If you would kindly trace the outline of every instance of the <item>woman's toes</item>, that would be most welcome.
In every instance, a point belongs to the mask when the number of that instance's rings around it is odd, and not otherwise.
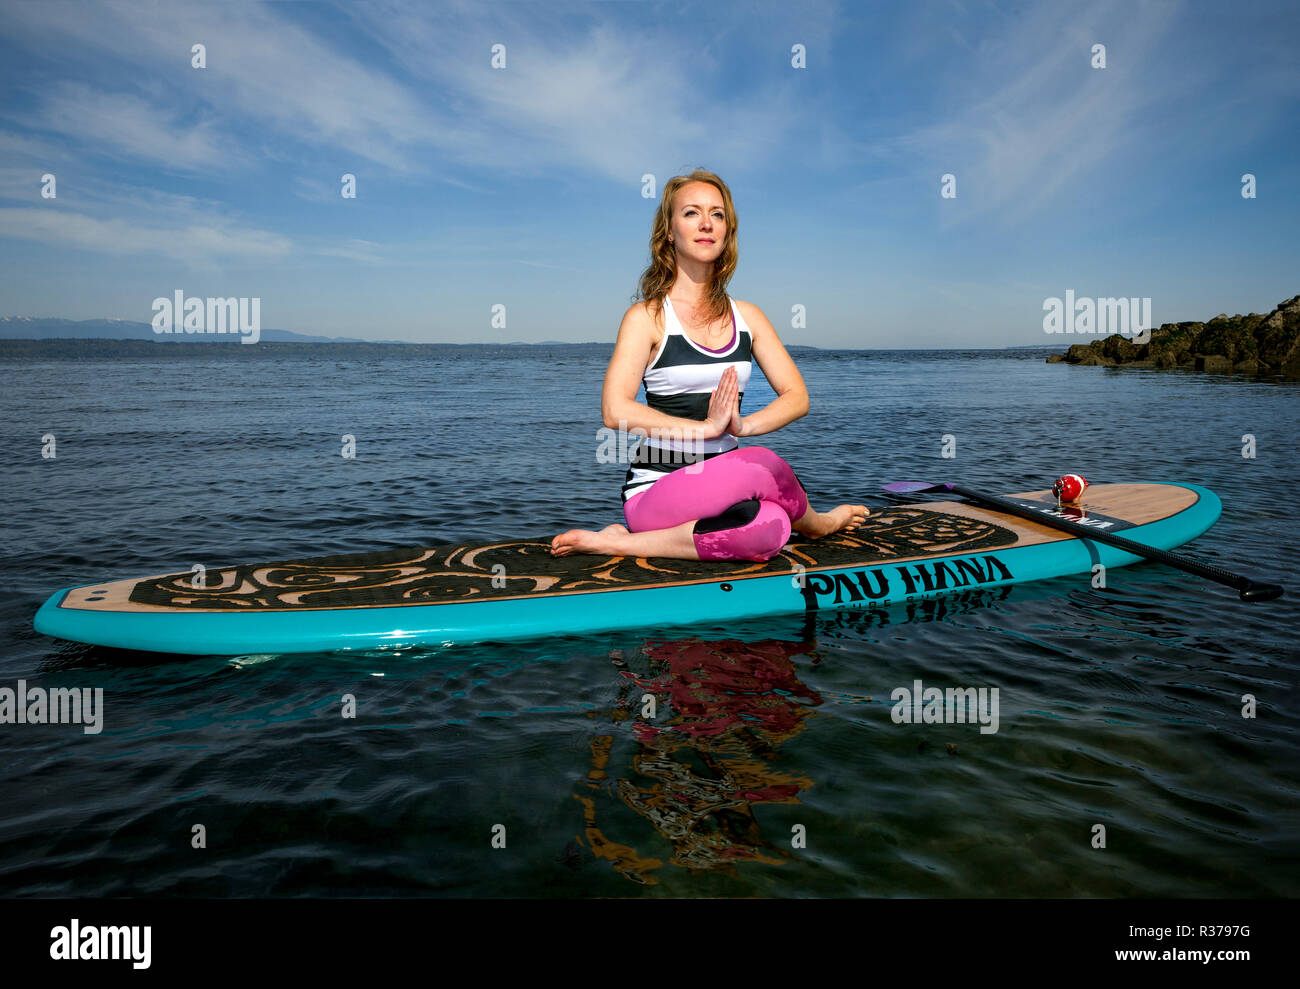
[[[576,530],[570,530],[557,536],[552,540],[551,547],[551,553],[555,556],[560,556],[569,555],[573,550],[577,541]]]
[[[606,554],[610,552],[607,546],[610,536],[615,536],[621,533],[626,534],[626,527],[616,524],[599,532],[577,529],[569,530],[555,537],[551,544],[551,552],[553,556],[564,556],[576,554]]]

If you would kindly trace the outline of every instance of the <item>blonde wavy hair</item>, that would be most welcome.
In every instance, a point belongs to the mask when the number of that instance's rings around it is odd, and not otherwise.
[[[646,301],[651,314],[657,318],[663,304],[662,300],[677,277],[676,248],[669,241],[676,195],[687,183],[702,182],[713,185],[722,196],[727,232],[723,251],[716,260],[706,302],[709,321],[720,319],[730,312],[730,299],[725,290],[738,265],[738,222],[730,189],[715,173],[697,169],[688,175],[674,176],[665,183],[653,223],[650,239],[650,263],[640,278],[639,291],[632,301]]]

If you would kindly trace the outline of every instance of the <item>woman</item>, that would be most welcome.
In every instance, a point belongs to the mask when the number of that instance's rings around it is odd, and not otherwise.
[[[785,546],[792,530],[814,538],[859,527],[870,513],[864,505],[842,505],[825,514],[812,510],[800,480],[784,460],[763,446],[739,448],[735,438],[773,432],[807,413],[810,401],[803,380],[771,325],[756,306],[730,300],[725,290],[738,262],[737,224],[731,192],[718,176],[699,169],[688,176],[675,176],[665,185],[651,235],[651,263],[641,278],[639,300],[624,315],[601,395],[606,427],[645,431],[622,488],[627,526],[613,524],[599,531],[570,530],[552,539],[551,555],[590,554],[706,560],[769,560]],[[741,418],[739,408],[753,357],[779,396],[764,409]],[[635,401],[642,379],[646,388],[646,405]]]

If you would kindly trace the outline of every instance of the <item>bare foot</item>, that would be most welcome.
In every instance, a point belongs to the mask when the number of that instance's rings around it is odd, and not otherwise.
[[[870,515],[870,510],[864,505],[846,505],[838,506],[827,513],[815,513],[800,520],[799,531],[814,538],[820,538],[841,531],[851,531],[860,527]]]
[[[572,529],[553,538],[551,545],[551,555],[559,557],[575,554],[618,555],[608,537],[628,534],[629,530],[622,524],[614,523],[599,531]]]

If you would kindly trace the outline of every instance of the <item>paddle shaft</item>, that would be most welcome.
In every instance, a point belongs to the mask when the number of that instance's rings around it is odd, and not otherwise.
[[[1000,497],[982,493],[958,484],[946,484],[939,486],[964,497],[996,508],[1001,511],[1070,533],[1078,537],[1110,545],[1135,555],[1167,564],[1238,590],[1243,601],[1270,600],[1283,596],[1283,589],[1280,585],[1256,583],[1248,578],[1176,553],[1142,544],[1121,536],[1036,511]]]

